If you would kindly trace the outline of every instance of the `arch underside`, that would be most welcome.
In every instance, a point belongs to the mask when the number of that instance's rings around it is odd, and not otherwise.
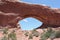
[[[52,27],[55,28],[60,27],[60,25],[52,24],[54,25],[50,24],[49,23],[47,20],[40,16],[36,14],[37,15],[33,14],[27,14],[29,15],[25,15],[24,14],[23,19],[26,18],[30,17],[35,18],[42,22],[43,23],[42,26],[41,26],[35,29],[42,28]]]
[[[47,20],[42,17],[40,15],[37,15],[37,14],[27,14],[22,16],[22,17],[21,16],[15,16],[10,18],[12,18],[12,20],[10,19],[11,22],[10,22],[6,19],[6,20],[4,20],[3,25],[6,24],[11,26],[11,28],[14,28],[18,26],[18,23],[21,20],[25,18],[32,17],[37,19],[43,23],[42,26],[37,28],[47,28],[47,27],[53,27],[56,28],[56,27],[59,27],[60,25],[52,25],[52,24],[49,24]],[[22,18],[22,19],[17,19],[17,17],[19,18]],[[5,18],[4,19],[5,19]],[[3,20],[2,20],[3,21]],[[5,23],[4,23],[5,22]]]

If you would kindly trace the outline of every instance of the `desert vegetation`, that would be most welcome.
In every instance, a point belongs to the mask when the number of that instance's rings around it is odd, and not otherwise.
[[[0,31],[2,31],[3,36],[0,40],[17,40],[16,37],[15,30],[13,30],[9,33],[8,29],[9,30],[8,28],[4,28]]]
[[[48,28],[47,31],[43,31],[45,32],[41,35],[41,39],[39,40],[47,40],[49,38],[52,40],[54,40],[54,38],[60,38],[60,30],[56,31],[55,32],[52,28]]]
[[[52,40],[54,40],[56,38],[60,38],[60,30],[56,31],[49,27],[48,27],[46,32],[46,30],[42,30],[45,31],[41,34],[37,31],[35,30],[37,29],[32,30],[31,33],[26,32],[25,35],[26,37],[28,34],[29,39],[33,39],[34,35],[36,37],[40,37],[40,40],[47,40],[49,38]]]
[[[29,31],[31,32],[27,31],[24,33],[25,37],[28,37],[28,40],[31,40],[29,39],[33,40],[34,37],[39,37],[40,39],[38,40],[47,40],[49,38],[52,40],[54,40],[56,38],[60,38],[60,30],[56,30],[58,31],[51,29],[53,28],[47,28],[47,30],[43,30],[42,28],[43,32],[41,35],[41,33],[36,30],[38,29],[36,29]],[[2,31],[3,37],[0,38],[0,40],[17,40],[16,34],[17,35],[15,30],[13,30],[10,32],[8,28],[4,28],[0,30],[1,33]],[[21,35],[21,34],[20,33],[20,35]]]

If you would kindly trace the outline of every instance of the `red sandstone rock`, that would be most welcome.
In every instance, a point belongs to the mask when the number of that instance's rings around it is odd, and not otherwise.
[[[34,4],[30,4],[18,2],[13,2],[7,1],[3,1],[3,3],[0,3],[0,25],[6,26],[5,25],[17,26],[18,21],[22,19],[19,19],[22,18],[23,19],[27,17],[32,17],[36,18],[41,21],[43,22],[42,28],[49,26],[52,27],[60,27],[60,10],[58,9],[53,9],[47,6],[39,5]],[[19,18],[17,19],[15,18],[19,17],[21,18]]]

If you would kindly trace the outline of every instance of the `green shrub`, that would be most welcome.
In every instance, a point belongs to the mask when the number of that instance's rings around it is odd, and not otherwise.
[[[5,36],[0,40],[7,40],[9,39]]]
[[[3,35],[4,35],[1,40],[17,40],[16,37],[15,31],[13,30],[12,32],[8,33],[8,28],[4,28],[3,30],[2,28]]]
[[[46,32],[41,35],[41,40],[45,40],[49,38],[52,34],[53,33],[55,32],[50,28],[48,28],[47,32]]]
[[[60,31],[56,31],[58,32],[55,32],[55,38],[60,38]]]
[[[3,30],[3,34],[8,34],[8,28],[4,28]]]
[[[28,39],[33,39],[33,35],[31,34],[30,34]]]
[[[15,31],[14,30],[8,35],[9,39],[13,40],[17,40],[16,37]]]
[[[39,36],[39,32],[35,30],[33,30],[32,33],[32,35],[38,37]]]
[[[29,32],[25,32],[25,34],[23,35],[28,36]]]

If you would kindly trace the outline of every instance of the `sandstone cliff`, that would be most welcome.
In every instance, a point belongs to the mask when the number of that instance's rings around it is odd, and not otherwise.
[[[53,27],[60,27],[60,9],[53,9],[47,6],[39,5],[34,4],[30,4],[19,2],[15,1],[17,2],[6,1],[2,0],[4,1],[0,2],[0,26],[5,26],[10,25],[12,27],[17,27],[17,25],[18,21],[23,19],[27,17],[33,17],[43,22],[42,28],[44,28],[48,26]]]

